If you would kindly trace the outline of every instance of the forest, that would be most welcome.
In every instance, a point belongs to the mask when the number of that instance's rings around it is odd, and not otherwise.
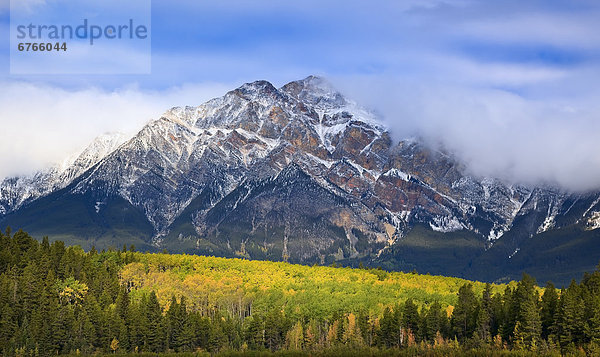
[[[284,263],[185,255],[140,253],[133,247],[86,252],[77,246],[67,247],[61,242],[37,241],[24,232],[7,229],[0,237],[0,352],[2,356],[95,355],[295,355],[371,355],[375,356],[410,355],[444,356],[449,355],[531,356],[538,355],[600,355],[600,267],[560,290],[549,282],[542,288],[526,273],[519,282],[501,285],[472,282],[456,278],[387,271],[377,269],[295,265]]]

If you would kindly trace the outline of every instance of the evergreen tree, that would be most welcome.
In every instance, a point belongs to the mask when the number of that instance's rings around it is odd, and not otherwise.
[[[208,340],[210,336],[210,325],[211,323],[209,317],[203,317],[200,313],[196,311],[189,315],[190,322],[194,337],[192,343],[195,347],[200,348],[206,350],[208,345]]]
[[[147,304],[145,295],[140,302],[131,304],[128,312],[127,323],[129,327],[129,342],[132,350],[138,349],[138,350],[144,350],[145,344],[145,336],[147,332],[147,316],[143,313],[142,308]]]
[[[521,306],[520,316],[518,322],[521,323],[523,336],[523,340],[528,347],[533,347],[539,344],[541,331],[541,324],[539,312],[535,301],[532,297],[532,299],[525,301]]]
[[[397,342],[400,338],[398,334],[400,324],[395,315],[388,306],[384,311],[383,316],[380,321],[380,327],[378,331],[378,343],[380,347],[390,348],[396,346]]]
[[[535,288],[535,280],[530,276],[526,274],[523,274],[523,278],[518,284],[513,297],[513,302],[514,310],[516,313],[516,321],[520,324],[519,329],[524,345],[530,347],[539,343],[541,332],[541,324],[540,313],[538,309],[538,305],[539,296]]]
[[[491,331],[492,329],[492,319],[494,311],[493,311],[491,291],[491,285],[487,283],[485,289],[482,294],[481,304],[481,308],[479,310],[477,318],[477,335],[479,339],[483,342],[487,344],[491,343],[492,335]]]
[[[584,318],[585,322],[585,343],[591,342],[600,348],[600,264],[594,273],[585,273],[581,283],[582,288],[581,290],[581,294],[585,308]]]
[[[110,343],[107,321],[94,295],[89,295],[86,300],[84,306],[86,312],[93,330],[93,332],[90,337],[90,343],[94,349],[105,349]]]
[[[126,321],[128,316],[128,312],[130,303],[129,293],[123,285],[118,291],[117,299],[116,299],[115,303],[118,315],[121,320]],[[123,341],[119,341],[121,346]]]
[[[246,319],[245,323],[246,325],[245,336],[248,346],[251,350],[262,350],[264,347],[264,333],[265,333],[262,319],[258,315],[254,315]]]
[[[207,350],[212,353],[217,353],[226,347],[227,341],[227,337],[222,328],[222,319],[214,319],[210,327],[210,332],[208,342]]]
[[[429,308],[426,312],[424,317],[426,330],[424,334],[424,338],[428,341],[433,342],[438,335],[439,334],[446,334],[447,318],[446,313],[439,302],[435,301]]]
[[[124,321],[120,320],[119,322],[118,320],[118,331],[117,338],[119,342],[119,349],[126,352],[130,350],[130,347],[129,332],[128,328]]]
[[[557,321],[557,335],[561,348],[565,350],[579,344],[583,340],[584,328],[584,305],[580,295],[580,288],[574,280],[573,280],[568,288],[562,292],[559,305]]]
[[[11,307],[9,303],[6,303],[0,306],[0,350],[3,351],[3,355],[8,355],[8,351],[10,350],[11,346],[14,342],[14,337],[18,329],[18,324],[17,320],[16,311]]]
[[[185,296],[182,296],[181,299],[178,312],[179,314],[177,321],[179,332],[177,336],[176,343],[180,351],[191,351],[193,346],[194,336],[193,326],[192,325],[188,315],[187,306]]]
[[[370,322],[370,318],[368,314],[364,309],[360,309],[357,319],[357,323],[363,340],[367,346],[372,346],[373,342],[373,330]]]
[[[591,313],[591,317],[586,320],[585,331],[586,336],[589,341],[597,345],[600,345],[600,295],[593,295],[590,299],[592,300],[591,304],[592,308]]]
[[[557,313],[559,301],[558,300],[558,294],[556,290],[554,285],[549,281],[546,285],[544,292],[541,299],[541,337],[544,339],[548,339],[550,335],[555,333],[555,321]]]
[[[404,305],[402,317],[402,325],[416,335],[418,334],[419,322],[420,319],[417,306],[412,299],[409,298]],[[395,324],[399,322],[394,321]],[[399,332],[394,331],[395,334]]]
[[[516,313],[513,301],[513,289],[509,286],[507,286],[502,297],[502,309],[500,313],[496,314],[496,317],[499,321],[499,333],[504,341],[508,341],[512,339],[513,334],[516,323]]]
[[[479,309],[477,298],[474,293],[472,284],[467,283],[459,288],[458,297],[458,301],[453,313],[451,321],[453,331],[456,337],[461,341],[471,337],[475,331],[477,324],[478,309]]]
[[[97,332],[88,315],[86,310],[82,309],[78,317],[77,325],[78,327],[78,338],[80,342],[78,348],[84,353],[91,353],[93,350],[93,343],[96,338]]]
[[[145,313],[148,319],[148,327],[146,335],[147,347],[148,351],[153,352],[160,352],[164,350],[163,338],[163,320],[161,308],[157,298],[156,294],[153,290],[150,294],[146,308]]]
[[[169,308],[166,313],[167,333],[167,349],[172,349],[176,350],[180,347],[178,346],[181,323],[180,318],[179,304],[174,294],[170,302]]]
[[[265,346],[272,351],[280,349],[282,345],[285,340],[285,336],[287,332],[285,321],[284,317],[279,310],[275,309],[268,313],[265,319]]]
[[[73,307],[70,305],[59,306],[52,325],[52,350],[58,353],[68,353],[71,349],[71,343],[73,339],[72,333],[74,321],[75,321]]]

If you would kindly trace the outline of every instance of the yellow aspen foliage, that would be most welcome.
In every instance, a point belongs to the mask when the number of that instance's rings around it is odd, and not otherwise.
[[[503,344],[502,337],[498,334],[494,337],[493,342],[494,348],[499,350],[503,348]]]
[[[450,318],[452,315],[454,308],[454,306],[452,305],[448,305],[446,309],[446,313],[448,318]]]
[[[416,342],[414,334],[410,329],[408,329],[407,334],[407,344],[410,348],[411,347],[416,345]]]
[[[146,276],[146,269],[144,264],[135,262],[125,265],[127,266],[123,267],[119,273],[119,277],[122,285],[125,285],[129,291],[140,287],[144,285],[144,281],[143,280]]]
[[[524,336],[520,322],[521,321],[517,321],[515,325],[515,327],[513,333],[514,338],[513,339],[513,348],[516,350],[523,350],[525,347]]]
[[[112,338],[114,339],[111,342],[110,347],[114,354],[118,350],[119,346],[119,342],[116,338]]]
[[[434,346],[437,347],[443,347],[447,345],[446,341],[445,340],[439,331],[437,331],[436,334],[436,336],[434,340]]]
[[[76,305],[83,302],[84,298],[88,291],[88,287],[87,285],[76,280],[72,276],[62,281],[57,282],[56,286],[58,291],[59,299],[63,304],[67,304]]]
[[[286,334],[286,348],[293,350],[302,350],[304,341],[303,326],[299,320]]]
[[[344,343],[351,346],[360,346],[364,345],[364,343],[356,322],[356,317],[353,313],[349,313],[347,317],[348,325],[344,331],[343,340]]]
[[[129,288],[132,299],[137,300],[154,290],[161,306],[166,310],[172,296],[185,297],[190,311],[197,311],[203,316],[211,316],[218,311],[225,311],[232,316],[245,317],[253,313],[265,313],[266,306],[277,306],[285,314],[300,318],[330,319],[339,311],[357,313],[359,307],[375,317],[380,317],[386,308],[390,308],[411,298],[419,308],[431,301],[439,301],[450,317],[457,300],[456,292],[465,281],[461,279],[427,275],[421,275],[372,269],[359,269],[296,265],[282,262],[259,261],[201,256],[156,254],[135,252],[132,263],[126,264],[119,273],[121,283]],[[480,283],[473,283],[475,294],[481,293],[486,285]],[[505,285],[492,285],[494,292],[503,292]],[[343,324],[349,323],[344,319]]]
[[[327,347],[329,347],[335,345],[337,341],[337,337],[339,328],[339,322],[340,321],[336,320],[329,327],[326,339],[326,343]]]
[[[305,349],[311,350],[315,349],[318,345],[319,342],[318,337],[318,331],[315,331],[315,330],[312,324],[309,324],[309,325],[306,330],[306,332],[304,336],[304,345]]]

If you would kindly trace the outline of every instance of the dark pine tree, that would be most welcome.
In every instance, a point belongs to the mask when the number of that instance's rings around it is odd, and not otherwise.
[[[556,333],[555,329],[556,317],[558,309],[559,300],[557,291],[554,285],[550,282],[548,282],[545,287],[545,289],[541,299],[541,337],[546,340],[552,335]]]
[[[473,290],[472,284],[467,283],[459,288],[457,304],[453,312],[451,322],[452,328],[455,335],[461,342],[472,336],[476,329],[478,312],[479,307],[478,304],[478,300]]]

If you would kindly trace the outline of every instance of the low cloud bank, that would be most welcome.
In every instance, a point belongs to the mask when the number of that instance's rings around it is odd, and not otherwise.
[[[94,88],[72,91],[57,87],[20,82],[7,82],[0,84],[4,89],[0,92],[0,113],[2,132],[0,143],[0,178],[16,175],[31,173],[65,159],[87,145],[97,136],[105,132],[122,132],[133,136],[146,122],[159,117],[161,113],[174,106],[185,105],[198,105],[213,97],[221,95],[229,89],[229,85],[212,83],[189,85],[158,91],[144,91],[134,87],[110,91]]]

